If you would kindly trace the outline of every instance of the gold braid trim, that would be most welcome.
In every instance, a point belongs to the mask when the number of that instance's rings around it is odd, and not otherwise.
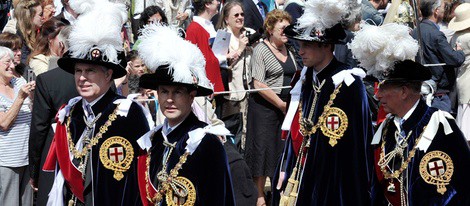
[[[113,121],[117,118],[116,112],[118,107],[115,108],[113,112],[108,116],[108,120],[106,121],[104,125],[101,126],[98,133],[91,139],[90,140],[89,144],[84,145],[87,148],[84,148],[80,151],[77,150],[71,136],[72,136],[70,131],[71,115],[73,112],[74,108],[73,106],[71,110],[66,125],[67,131],[67,135],[69,150],[73,155],[75,159],[81,159],[86,156],[91,148],[97,144],[102,137],[105,132],[107,132],[109,126],[111,126]]]

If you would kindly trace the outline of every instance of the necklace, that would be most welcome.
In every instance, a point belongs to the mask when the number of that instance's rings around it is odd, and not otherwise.
[[[410,151],[406,161],[402,161],[402,164],[400,168],[392,173],[388,171],[387,171],[386,167],[391,160],[392,159],[398,154],[400,153],[395,149],[386,155],[385,152],[385,146],[386,142],[385,139],[387,132],[388,122],[384,130],[383,137],[382,141],[380,158],[378,164],[386,179],[390,179],[393,178],[397,179],[401,175],[404,170],[406,170],[411,160],[414,156],[416,152],[417,147],[416,147],[424,132],[421,133],[419,137],[415,140],[415,144],[412,150]],[[411,134],[411,130],[406,138],[402,141],[404,142],[407,141]],[[402,147],[404,147],[399,145],[397,148]],[[424,126],[423,130],[423,132],[425,128]],[[404,145],[408,146],[406,143]],[[398,149],[399,150],[404,148],[402,148]]]
[[[157,178],[159,182],[157,192],[153,197],[150,194],[150,190],[151,182],[149,176],[150,170],[150,166],[151,152],[148,153],[146,161],[146,171],[145,175],[146,187],[146,195],[147,199],[152,203],[156,204],[162,201],[164,194],[165,196],[167,205],[171,206],[182,205],[174,201],[174,194],[180,198],[187,198],[182,206],[191,206],[195,204],[196,197],[196,193],[195,188],[191,181],[184,177],[178,175],[180,170],[190,154],[189,152],[185,152],[180,158],[178,163],[175,166],[170,172],[170,175],[166,172],[169,159],[176,144],[172,144],[164,142],[165,147],[170,147],[170,149],[165,159],[164,158],[163,166],[160,172],[157,173]]]
[[[275,49],[280,52],[282,51],[284,47],[278,48],[268,39],[268,43]]]
[[[314,96],[311,107],[308,113],[308,118],[303,118],[302,105],[302,99],[300,100],[299,109],[298,107],[299,113],[301,118],[299,119],[301,127],[301,133],[305,136],[309,136],[311,131],[313,130],[314,124],[312,120],[313,115],[318,98],[318,94],[321,92],[321,88],[322,88],[325,82],[325,80],[323,80],[319,86],[316,86],[314,83],[312,86],[315,94],[314,95]]]
[[[81,159],[86,156],[91,148],[98,143],[99,139],[101,139],[103,134],[107,132],[108,128],[117,117],[116,113],[118,107],[116,107],[116,109],[109,115],[108,119],[105,123],[105,124],[101,126],[98,133],[93,138],[85,140],[84,142],[88,142],[87,143],[84,148],[80,151],[77,150],[71,136],[70,125],[69,127],[71,120],[71,116],[68,119],[66,125],[67,131],[67,135],[69,150],[73,155],[75,159]],[[74,108],[73,106],[69,114],[72,114]],[[100,114],[97,116],[100,116],[101,112]]]

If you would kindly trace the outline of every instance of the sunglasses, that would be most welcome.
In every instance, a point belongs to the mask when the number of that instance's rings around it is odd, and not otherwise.
[[[233,16],[236,18],[240,17],[238,16],[244,17],[244,13],[237,13]]]

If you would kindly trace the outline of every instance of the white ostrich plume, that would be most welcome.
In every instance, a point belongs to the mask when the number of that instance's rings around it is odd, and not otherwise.
[[[160,66],[165,65],[169,65],[169,73],[172,73],[173,81],[190,84],[194,84],[194,77],[196,77],[198,81],[198,85],[203,87],[212,89],[210,82],[206,77],[205,68],[205,60],[203,55],[197,46],[185,40],[178,35],[177,27],[163,26],[159,24],[151,24],[144,27],[141,31],[141,35],[139,38],[141,41],[138,48],[139,55],[150,70],[155,71]]]
[[[381,79],[392,70],[396,61],[410,60],[414,59],[419,49],[419,45],[417,41],[411,37],[409,28],[407,26],[395,23],[391,23],[380,26],[376,26],[363,23],[360,29],[356,34],[354,39],[348,45],[354,56],[360,63],[359,65],[367,70],[367,73]]]
[[[332,27],[344,19],[349,17],[351,12],[356,11],[359,7],[358,0],[307,0],[305,4],[304,14],[297,20],[298,24],[296,28],[299,29],[303,29],[311,31],[313,27],[315,30],[324,31],[324,30]]]
[[[72,29],[69,39],[70,45],[69,50],[73,58],[85,58],[91,50],[96,48],[102,51],[104,55],[109,59],[106,60],[117,64],[120,62],[117,58],[117,52],[123,50],[123,42],[121,36],[121,28],[127,18],[125,5],[106,1],[98,4],[89,11],[79,16]]]

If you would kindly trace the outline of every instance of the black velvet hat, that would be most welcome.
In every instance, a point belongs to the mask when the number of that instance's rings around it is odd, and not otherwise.
[[[59,67],[68,72],[74,75],[75,65],[77,63],[83,63],[96,65],[100,65],[113,70],[112,78],[114,79],[119,78],[127,74],[125,67],[127,66],[127,62],[125,57],[124,52],[117,52],[117,58],[119,63],[110,62],[108,58],[100,49],[96,48],[92,48],[84,58],[73,58],[68,50],[63,57],[58,60]]]
[[[196,96],[207,96],[212,94],[214,92],[210,89],[198,85],[198,78],[193,74],[193,83],[188,83],[175,81],[173,75],[173,70],[170,69],[168,65],[162,65],[155,70],[155,73],[147,74],[142,75],[139,80],[139,87],[147,89],[151,89],[156,90],[159,85],[178,85],[187,87],[194,88],[197,92]]]
[[[425,67],[422,65],[418,63],[411,60],[405,60],[403,61],[398,61],[394,63],[393,69],[389,70],[388,74],[384,74],[384,81],[387,82],[399,82],[420,81],[425,81],[431,79],[432,75],[429,68]]]
[[[346,34],[340,23],[339,23],[330,28],[326,29],[323,31],[314,29],[316,28],[300,29],[296,28],[296,25],[290,25],[284,29],[284,33],[289,37],[297,40],[304,41],[318,42],[322,43],[339,44],[343,44],[347,43],[343,40],[346,38]]]

